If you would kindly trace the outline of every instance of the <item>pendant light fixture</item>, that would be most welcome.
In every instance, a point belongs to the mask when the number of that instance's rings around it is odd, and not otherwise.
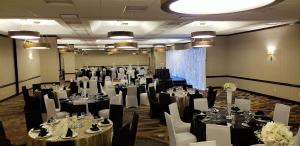
[[[40,33],[36,31],[8,31],[8,36],[10,36],[12,38],[17,39],[28,40],[32,40],[39,39],[40,37]]]
[[[230,13],[245,11],[272,5],[276,4],[284,0],[161,0],[161,8],[165,11],[171,13],[195,15],[219,14]]]
[[[191,34],[191,38],[198,39],[205,39],[212,38],[216,37],[216,32],[214,31],[199,31],[195,32],[192,32]]]
[[[212,47],[214,44],[214,40],[212,39],[196,39],[192,41],[192,47],[195,48],[203,48]]]
[[[158,52],[162,52],[166,51],[166,45],[162,44],[154,44],[154,50]]]
[[[112,39],[130,39],[134,38],[134,36],[133,32],[127,31],[110,31],[112,32],[108,32],[108,37]]]
[[[137,50],[138,44],[135,42],[117,42],[114,44],[115,48],[127,50]]]
[[[34,42],[26,40],[25,39],[23,46],[24,44],[24,48],[26,49],[41,50],[51,49],[51,44],[49,42],[45,41]]]

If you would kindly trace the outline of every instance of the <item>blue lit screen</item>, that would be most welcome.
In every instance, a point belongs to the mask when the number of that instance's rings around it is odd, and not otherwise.
[[[166,66],[170,71],[171,76],[178,77],[186,79],[187,83],[193,85],[193,87],[198,89],[202,89],[202,90],[206,88],[206,79],[205,68],[206,52],[205,48],[192,48],[194,49],[176,50],[170,50],[166,52]]]

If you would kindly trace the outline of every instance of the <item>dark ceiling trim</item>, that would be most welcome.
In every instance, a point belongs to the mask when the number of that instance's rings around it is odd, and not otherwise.
[[[2,34],[0,34],[1,37],[9,38],[9,36]]]
[[[244,77],[235,76],[227,75],[221,75],[219,76],[206,76],[206,78],[219,78],[228,77],[238,79],[253,81],[258,82],[266,83],[270,84],[279,85],[291,87],[300,88],[300,85],[287,83],[279,82],[275,81],[271,81],[259,79],[256,79]]]

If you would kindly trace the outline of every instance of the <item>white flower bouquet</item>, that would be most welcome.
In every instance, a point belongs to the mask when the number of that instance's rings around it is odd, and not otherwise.
[[[230,91],[231,92],[235,91],[237,87],[236,86],[234,83],[225,83],[223,87],[224,90],[226,91]]]
[[[280,123],[268,122],[262,129],[261,131],[256,133],[256,136],[268,146],[288,146],[292,140],[293,134],[288,128],[288,127],[283,124]]]

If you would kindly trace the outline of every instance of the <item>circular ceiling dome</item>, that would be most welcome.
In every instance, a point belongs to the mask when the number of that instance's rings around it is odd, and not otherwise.
[[[255,9],[274,4],[275,4],[280,2],[284,0],[161,0],[161,8],[165,11],[172,13],[186,14],[195,15],[200,15],[217,14],[221,14],[238,12]]]

